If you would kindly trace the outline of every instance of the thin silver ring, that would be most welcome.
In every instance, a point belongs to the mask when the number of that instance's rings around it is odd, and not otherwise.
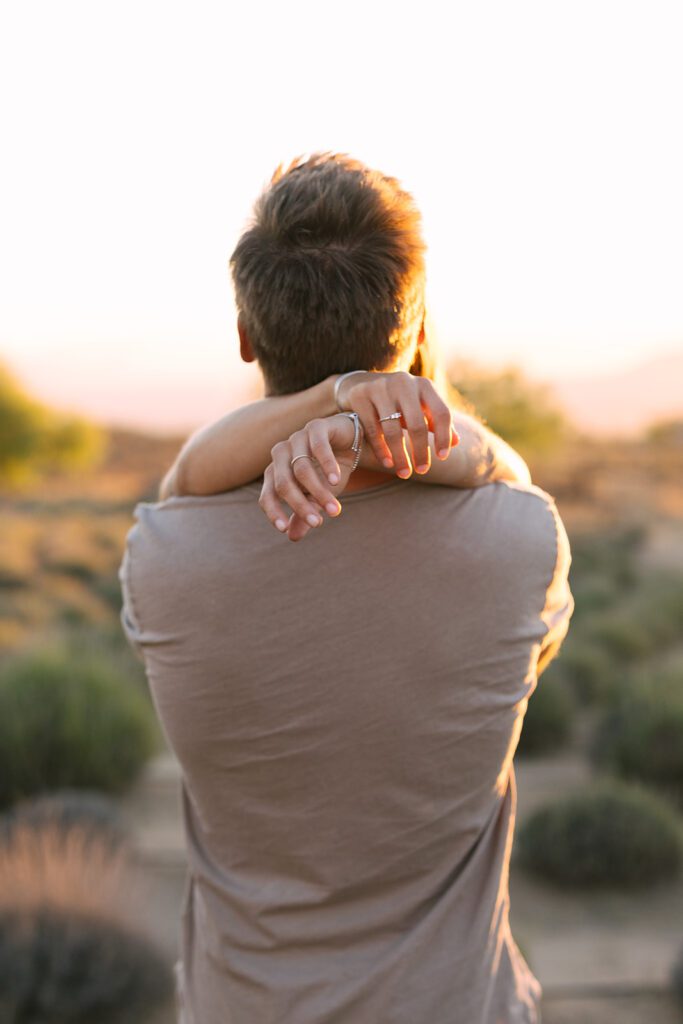
[[[294,462],[298,459],[303,458],[309,458],[313,460],[314,461],[316,461],[314,457],[312,455],[302,454],[295,457],[291,460],[290,461],[290,467],[293,466]]]
[[[378,417],[380,422],[386,420],[401,419],[402,413],[398,411],[386,416]]]

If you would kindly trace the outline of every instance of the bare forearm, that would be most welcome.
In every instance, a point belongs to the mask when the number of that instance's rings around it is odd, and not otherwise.
[[[307,390],[291,394],[260,399],[237,409],[193,435],[185,445],[162,483],[159,496],[161,500],[174,495],[200,495],[220,493],[238,487],[262,474],[271,460],[271,450],[275,444],[304,427],[312,418],[329,416],[337,411],[333,393],[334,377],[329,377]]]
[[[228,491],[259,477],[270,463],[272,446],[304,427],[310,420],[334,415],[337,411],[334,396],[335,374],[305,391],[258,400],[236,410],[198,432],[186,443],[161,485],[159,496],[161,500],[174,495],[204,495]],[[459,411],[452,411],[452,422],[460,438],[459,444],[451,448],[449,457],[444,462],[436,457],[433,434],[429,434],[431,465],[427,474],[412,474],[412,479],[429,483],[458,487],[480,486],[493,480],[514,480],[530,483],[529,472],[521,457],[500,438],[473,417]],[[396,469],[386,467],[377,460],[368,444],[364,444],[359,466],[394,476]]]
[[[441,463],[438,459],[433,461],[434,476],[431,482],[449,484],[453,486],[474,487],[495,481],[509,480],[527,484],[531,483],[530,472],[523,458],[506,442],[474,417],[463,412],[456,411],[451,418],[461,442],[451,450],[450,458]]]
[[[449,456],[445,461],[436,457],[433,434],[429,432],[429,442],[431,458],[430,468],[426,474],[412,473],[411,479],[427,483],[464,488],[481,486],[494,481],[506,480],[529,484],[531,480],[529,469],[520,455],[509,445],[474,417],[460,411],[453,411],[452,421],[459,438],[459,443],[451,448]],[[363,468],[393,474],[394,470],[385,468],[375,457],[368,444],[364,444],[359,465]]]

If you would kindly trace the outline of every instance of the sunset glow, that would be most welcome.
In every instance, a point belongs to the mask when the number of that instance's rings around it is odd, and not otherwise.
[[[107,420],[163,428],[192,427],[256,392],[259,376],[239,360],[227,261],[254,199],[278,162],[312,150],[345,151],[400,178],[415,195],[425,215],[431,316],[445,354],[521,365],[534,377],[559,378],[627,369],[654,355],[683,351],[683,195],[683,152],[677,127],[683,82],[680,48],[683,12],[676,2],[451,5],[447,23],[435,2],[419,6],[348,3],[333,16],[311,2],[233,7],[209,4],[39,2],[5,5],[0,22],[0,79],[7,102],[0,116],[5,152],[2,193],[0,355],[42,397]]]

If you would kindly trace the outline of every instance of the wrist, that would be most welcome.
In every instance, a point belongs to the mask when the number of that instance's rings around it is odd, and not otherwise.
[[[342,374],[333,374],[324,379],[311,390],[316,391],[317,416],[321,418],[326,418],[339,413],[339,409],[336,402],[334,393],[336,381]]]
[[[333,375],[332,381],[334,412],[347,412],[352,411],[349,407],[346,400],[349,387],[352,387],[354,383],[358,382],[361,377],[364,379],[373,371],[361,370],[355,370]]]

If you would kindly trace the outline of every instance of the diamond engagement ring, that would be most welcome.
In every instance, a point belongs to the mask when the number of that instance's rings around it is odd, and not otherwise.
[[[399,411],[393,413],[386,416],[379,417],[379,422],[386,420],[400,419],[403,414]]]

